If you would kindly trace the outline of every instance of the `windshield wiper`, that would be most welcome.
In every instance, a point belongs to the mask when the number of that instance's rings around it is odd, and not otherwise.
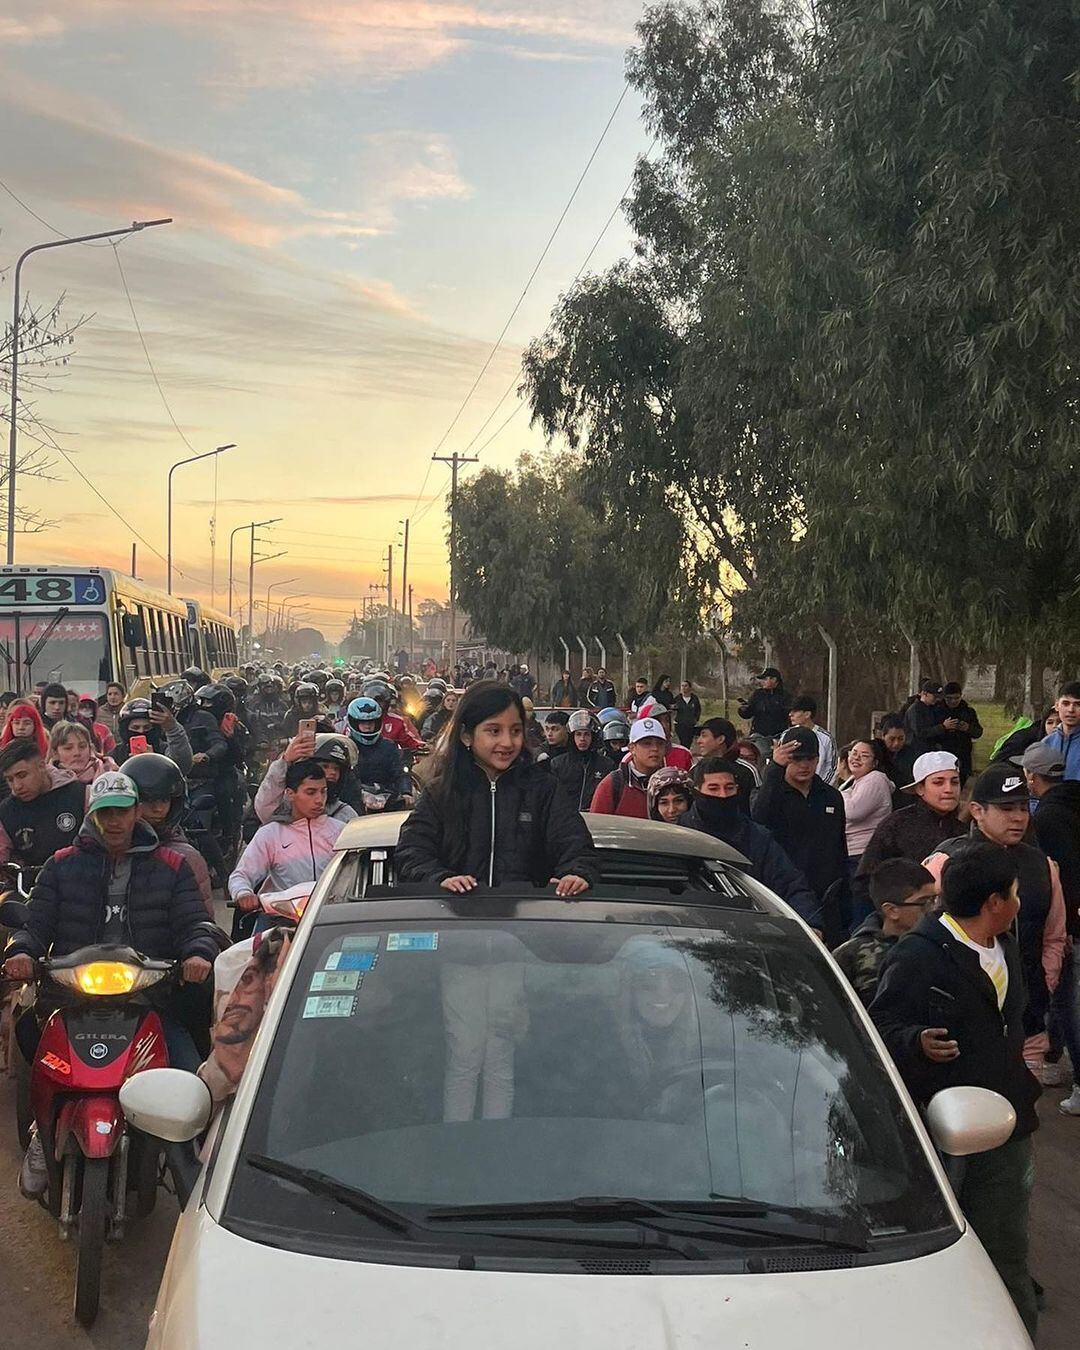
[[[261,1154],[251,1154],[244,1161],[255,1169],[293,1183],[314,1194],[335,1200],[347,1207],[412,1240],[436,1238],[445,1242],[450,1230],[435,1233],[425,1222],[417,1221],[386,1205],[372,1194],[315,1169],[309,1169]],[[652,1242],[639,1241],[631,1242],[589,1239],[562,1233],[532,1231],[517,1233],[503,1231],[489,1232],[470,1230],[470,1237],[528,1239],[533,1242],[565,1244],[576,1241],[585,1242],[588,1246],[624,1249],[629,1246],[638,1249],[654,1247],[675,1252],[690,1259],[700,1259],[705,1254],[673,1234],[657,1229],[659,1240]],[[631,1222],[641,1223],[640,1219],[627,1216]]]
[[[633,1197],[578,1197],[567,1200],[528,1202],[431,1209],[425,1217],[430,1224],[458,1221],[557,1219],[606,1222],[650,1220],[654,1228],[658,1221],[682,1229],[690,1228],[698,1236],[707,1236],[709,1232],[738,1233],[799,1244],[824,1245],[850,1251],[868,1251],[866,1232],[853,1220],[831,1221],[805,1211],[749,1200],[723,1200],[660,1204]],[[783,1221],[768,1216],[783,1216]]]
[[[424,1227],[402,1213],[386,1205],[375,1196],[318,1170],[305,1168],[261,1154],[252,1154],[245,1158],[246,1165],[297,1185],[311,1193],[332,1199],[390,1229],[410,1238],[416,1238]]]

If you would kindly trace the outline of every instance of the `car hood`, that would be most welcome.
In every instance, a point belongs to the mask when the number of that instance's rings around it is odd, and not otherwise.
[[[702,1350],[706,1347],[747,1346],[762,1350],[865,1350],[867,1330],[872,1325],[875,1350],[954,1350],[957,1345],[979,1346],[980,1350],[1030,1350],[1030,1343],[1007,1295],[976,1238],[969,1231],[951,1247],[927,1257],[864,1268],[779,1275],[575,1275],[448,1270],[328,1259],[260,1245],[224,1230],[200,1207],[182,1216],[153,1318],[147,1350],[258,1350],[352,1342],[373,1350],[473,1350],[479,1345],[514,1345],[516,1350],[594,1350],[598,1344],[617,1345],[623,1350]]]

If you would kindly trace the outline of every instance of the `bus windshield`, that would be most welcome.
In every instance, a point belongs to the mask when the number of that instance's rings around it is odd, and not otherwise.
[[[59,682],[81,694],[100,697],[110,676],[105,617],[102,613],[80,611],[67,614],[55,611],[27,614],[4,613],[0,618],[0,660],[3,664],[5,687],[14,691],[29,692],[35,682],[44,680]]]

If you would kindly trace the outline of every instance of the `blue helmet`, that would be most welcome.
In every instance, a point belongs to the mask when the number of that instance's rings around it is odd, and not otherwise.
[[[376,745],[381,737],[384,714],[380,704],[370,697],[361,696],[354,699],[349,703],[346,714],[350,737],[360,745]]]
[[[616,707],[607,707],[597,711],[595,715],[602,728],[609,722],[617,720],[628,721],[626,714],[620,709]]]

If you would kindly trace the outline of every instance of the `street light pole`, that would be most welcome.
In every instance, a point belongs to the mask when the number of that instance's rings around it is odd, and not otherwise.
[[[300,578],[293,578],[269,584],[267,588],[266,611],[267,633],[269,637],[271,621],[270,598],[272,589],[277,586],[285,585],[293,583]]]
[[[64,238],[32,246],[24,251],[16,262],[13,290],[13,315],[11,337],[10,409],[7,510],[7,564],[12,565],[15,560],[15,533],[17,457],[18,371],[20,327],[21,270],[24,262],[33,254],[67,245],[92,242],[127,235],[150,227],[172,223],[172,217],[155,220],[133,222],[131,226],[120,229],[81,236]]]
[[[175,463],[170,467],[167,480],[167,593],[172,594],[172,476],[176,469],[190,463],[219,455],[237,446],[234,442],[218,447],[211,451],[189,457]]]

